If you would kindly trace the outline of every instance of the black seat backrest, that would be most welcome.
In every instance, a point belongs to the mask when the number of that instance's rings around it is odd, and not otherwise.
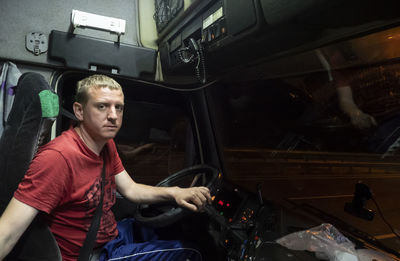
[[[42,75],[35,73],[25,73],[19,79],[13,104],[0,140],[0,214],[2,213],[13,195],[28,168],[30,163],[36,152],[38,147],[43,143],[50,132],[51,127],[59,112],[59,101],[58,97],[48,84]],[[5,260],[47,260],[52,261],[61,259],[58,247],[51,232],[45,224],[41,223],[39,216],[34,221],[21,238],[19,242],[14,249]]]

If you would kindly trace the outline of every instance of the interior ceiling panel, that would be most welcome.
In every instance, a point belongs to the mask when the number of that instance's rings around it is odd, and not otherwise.
[[[126,20],[126,32],[120,38],[121,43],[132,45],[138,45],[137,37],[136,14],[136,0],[115,0],[111,1],[105,0],[70,0],[66,1],[62,0],[37,0],[33,1],[29,0],[1,0],[0,16],[2,20],[0,24],[0,59],[9,60],[26,61],[36,63],[57,64],[57,62],[48,60],[46,53],[36,56],[25,48],[25,37],[28,33],[35,32],[43,33],[49,41],[49,35],[52,30],[57,30],[66,32],[70,31],[71,15],[73,9],[100,15],[118,18]],[[118,36],[108,32],[85,28],[75,28],[74,33],[112,41],[118,41]]]

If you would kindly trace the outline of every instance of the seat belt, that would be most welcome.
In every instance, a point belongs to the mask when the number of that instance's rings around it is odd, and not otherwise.
[[[101,176],[101,192],[100,201],[96,209],[89,229],[85,240],[81,249],[80,248],[79,256],[77,260],[78,261],[88,261],[93,250],[96,239],[99,226],[102,214],[102,210],[104,194],[105,178],[106,169],[106,165],[105,152],[103,152],[103,166]]]

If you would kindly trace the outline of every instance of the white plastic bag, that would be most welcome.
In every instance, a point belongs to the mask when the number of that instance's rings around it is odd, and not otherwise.
[[[358,261],[357,253],[354,244],[342,234],[332,225],[324,223],[319,226],[306,230],[287,235],[275,241],[279,244],[293,250],[306,250],[314,252],[318,258],[325,259],[332,261]]]

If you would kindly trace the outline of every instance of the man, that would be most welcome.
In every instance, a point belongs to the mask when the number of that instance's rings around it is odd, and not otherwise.
[[[115,191],[117,190],[126,198],[136,203],[152,203],[174,199],[179,205],[195,211],[201,210],[207,202],[211,201],[209,190],[204,187],[185,188],[171,187],[154,187],[135,183],[124,169],[115,147],[113,139],[119,131],[122,123],[124,104],[124,95],[120,85],[111,78],[101,75],[93,75],[78,82],[76,97],[73,109],[78,121],[78,125],[64,132],[39,150],[8,206],[0,219],[0,260],[2,260],[13,247],[34,218],[39,212],[44,213],[60,248],[64,260],[68,261],[77,259],[79,251],[83,244],[97,205],[100,200],[101,173],[104,161],[106,165],[103,211],[96,242],[97,248],[114,239],[118,234],[116,221],[110,209],[115,201]]]

